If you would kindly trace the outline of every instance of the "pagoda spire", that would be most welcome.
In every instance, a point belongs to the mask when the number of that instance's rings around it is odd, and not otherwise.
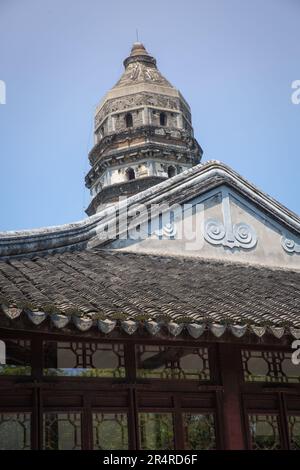
[[[95,144],[89,155],[91,168],[86,177],[86,186],[90,189],[92,201],[87,210],[88,216],[93,214],[107,205],[118,201],[119,196],[130,196],[173,176],[201,161],[202,149],[194,138],[191,117],[190,107],[179,92],[161,73],[157,67],[156,59],[149,54],[142,42],[136,41],[132,46],[129,56],[124,61],[125,69],[120,79],[107,94],[96,110],[95,119]]]

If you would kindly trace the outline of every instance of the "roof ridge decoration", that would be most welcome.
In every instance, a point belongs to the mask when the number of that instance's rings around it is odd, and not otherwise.
[[[226,190],[222,190],[222,208],[223,222],[217,219],[209,219],[205,222],[204,233],[204,238],[210,243],[214,245],[222,245],[229,248],[240,247],[247,249],[253,248],[257,243],[257,235],[253,227],[243,222],[236,224],[232,224],[230,203],[229,199],[231,194]]]
[[[288,238],[284,236],[283,236],[281,240],[282,246],[285,251],[289,253],[300,253],[300,244],[296,243],[294,239]]]
[[[126,201],[113,205],[84,220],[66,225],[30,230],[0,233],[0,258],[6,259],[15,256],[33,256],[37,254],[60,252],[77,249],[87,249],[97,246],[102,246],[98,236],[114,218],[117,211],[121,212],[126,206],[129,211],[132,206],[157,204],[162,202],[183,203],[193,197],[206,192],[223,184],[234,189],[276,220],[282,224],[291,232],[290,236],[282,235],[282,248],[289,253],[299,253],[299,246],[297,240],[300,234],[300,218],[278,202],[257,188],[226,165],[217,161],[212,160],[204,164],[200,164],[131,197]],[[251,238],[255,239],[253,233]]]

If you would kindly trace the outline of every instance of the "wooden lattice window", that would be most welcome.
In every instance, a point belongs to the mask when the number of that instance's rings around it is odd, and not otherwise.
[[[65,376],[100,377],[109,377],[116,378],[125,377],[125,367],[124,348],[123,344],[117,343],[100,343],[78,342],[66,342],[44,341],[44,375]]]
[[[3,412],[5,413],[0,413],[0,450],[31,450],[31,414],[22,412],[9,413]]]
[[[216,449],[216,441],[215,422],[215,418],[213,413],[209,413],[201,414],[192,412],[194,413],[183,413],[183,420],[184,442],[184,448],[190,450],[211,450]]]
[[[295,383],[300,383],[300,365],[294,365],[292,361],[292,353],[282,351],[264,350],[242,350],[242,360],[244,380],[247,382],[272,382]]]
[[[268,414],[249,414],[248,416],[250,433],[251,441],[251,446],[253,450],[277,450],[281,448],[278,420],[278,416],[274,414],[266,415]]]
[[[210,380],[210,373],[208,349],[205,347],[191,348],[177,347],[161,345],[136,345],[137,371],[137,376],[145,378],[170,379],[187,379],[205,381]]]
[[[293,450],[300,450],[300,415],[296,415],[298,416],[288,416],[289,439],[290,445],[290,449]]]
[[[73,412],[48,412],[43,414],[43,448],[46,450],[80,450],[82,446],[81,443],[81,414]]]
[[[29,340],[13,339],[5,339],[6,353],[6,364],[0,364],[0,375],[31,375],[31,343]]]
[[[174,449],[174,433],[173,414],[166,412],[161,413],[155,412],[143,412],[139,414],[139,431],[140,449],[145,450],[169,450]]]
[[[112,413],[94,412],[92,416],[93,426],[93,449],[102,450],[124,450],[128,449],[128,422],[126,413]]]

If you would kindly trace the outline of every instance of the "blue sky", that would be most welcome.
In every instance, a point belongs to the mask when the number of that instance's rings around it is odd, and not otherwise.
[[[300,2],[296,0],[143,0],[113,1],[87,0],[0,0],[0,79],[5,81],[7,89],[6,104],[0,106],[1,207],[0,231],[60,224],[82,219],[89,200],[89,193],[84,188],[84,175],[89,168],[87,154],[92,145],[93,110],[104,94],[117,81],[123,70],[122,60],[128,55],[138,27],[140,39],[157,59],[160,70],[183,94],[191,106],[196,137],[204,150],[204,161],[211,159],[221,160],[293,211],[300,213],[299,189],[300,157],[300,106],[291,102],[291,83],[300,77]]]

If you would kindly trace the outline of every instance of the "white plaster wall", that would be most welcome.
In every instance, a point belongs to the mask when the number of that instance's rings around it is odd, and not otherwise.
[[[205,222],[209,219],[215,219],[223,223],[222,199],[220,191],[203,201],[203,208],[199,208],[198,213],[203,215],[203,219],[197,219],[196,215],[188,212],[185,221],[194,227],[201,224],[200,235],[191,243],[184,234],[180,237],[182,223],[175,218],[174,224],[176,233],[171,240],[163,235],[161,240],[154,232],[160,228],[157,217],[152,225],[151,237],[141,240],[123,240],[112,242],[110,248],[140,252],[188,256],[258,264],[273,267],[281,267],[293,269],[300,269],[300,253],[286,253],[281,244],[282,235],[289,235],[294,239],[296,239],[285,227],[265,214],[247,201],[241,202],[232,195],[230,197],[230,212],[232,225],[244,222],[253,228],[257,237],[257,243],[255,247],[249,249],[236,247],[231,248],[223,245],[214,245],[205,240],[204,235]],[[147,234],[148,228],[145,224],[141,229],[141,233]],[[163,224],[170,220],[166,215]],[[300,236],[296,241],[300,244]]]
[[[176,164],[170,160],[170,162],[163,160],[144,160],[137,163],[128,163],[127,165],[123,165],[117,168],[111,168],[106,170],[101,176],[94,184],[90,191],[92,196],[96,195],[103,187],[127,181],[127,177],[126,172],[127,168],[133,168],[135,172],[136,178],[151,176],[169,177],[167,170],[169,166],[174,166],[176,170],[176,174],[180,173],[191,166],[191,165]]]

